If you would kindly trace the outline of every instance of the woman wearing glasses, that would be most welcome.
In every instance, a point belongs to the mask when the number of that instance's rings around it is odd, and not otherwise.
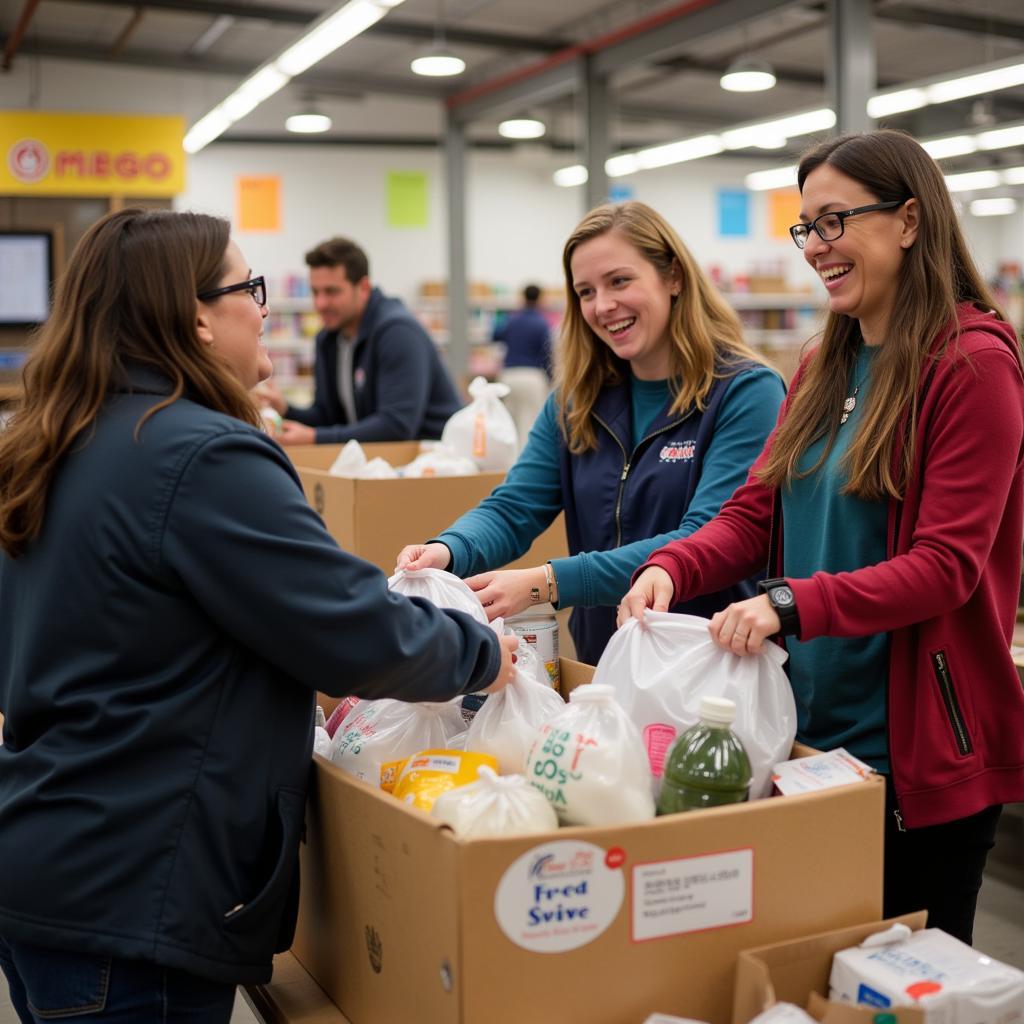
[[[1024,695],[1008,651],[1017,604],[1024,509],[1024,390],[1018,337],[995,306],[970,257],[940,170],[919,145],[903,133],[881,131],[832,139],[806,154],[798,169],[803,215],[791,234],[828,292],[829,314],[820,345],[803,361],[778,423],[749,480],[706,528],[653,554],[620,606],[620,620],[728,583],[768,564],[764,595],[734,604],[711,619],[715,641],[738,654],[757,653],[767,637],[784,636],[799,715],[798,738],[823,750],[842,746],[884,773],[888,783],[885,856],[885,914],[928,908],[929,923],[970,942],[977,894],[1003,802],[1024,800]]]
[[[97,222],[80,242],[57,289],[53,310],[24,373],[25,398],[0,443],[0,710],[5,717],[0,757],[0,961],[23,1022],[87,1015],[89,1020],[228,1022],[236,983],[269,980],[272,952],[289,946],[297,895],[296,863],[312,741],[314,692],[437,701],[505,683],[512,675],[510,644],[468,617],[390,594],[380,570],[340,550],[307,504],[290,461],[265,433],[248,391],[272,370],[260,338],[267,310],[262,280],[251,275],[223,220],[195,214],[125,210]]]

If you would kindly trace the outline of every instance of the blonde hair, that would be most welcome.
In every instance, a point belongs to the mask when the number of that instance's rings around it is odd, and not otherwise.
[[[918,390],[926,362],[957,339],[957,304],[969,302],[1006,320],[982,280],[968,250],[940,168],[913,138],[899,131],[882,130],[833,138],[809,151],[798,166],[798,180],[801,192],[808,175],[825,163],[864,186],[879,202],[917,200],[918,225],[915,243],[905,251],[897,276],[895,297],[885,339],[872,365],[872,384],[859,426],[842,461],[848,477],[842,491],[867,500],[901,499],[914,469]],[[857,319],[829,312],[819,349],[810,358],[759,478],[769,486],[781,487],[795,478],[811,474],[824,462],[836,439],[849,378],[862,338]],[[822,436],[828,438],[816,465],[800,474],[795,467],[804,451]],[[939,352],[931,352],[943,332],[947,334]]]
[[[152,407],[138,424],[187,393],[199,403],[256,425],[260,416],[245,388],[197,336],[197,295],[218,285],[224,272],[230,228],[225,220],[201,214],[126,209],[101,218],[82,236],[57,287],[51,315],[42,329],[23,373],[23,397],[10,423],[0,435],[0,546],[14,559],[42,529],[48,492],[61,459],[88,435],[113,385],[126,380],[129,365],[145,365],[168,379],[171,393]]]
[[[566,288],[566,310],[556,351],[555,383],[563,433],[570,451],[576,455],[596,447],[596,435],[590,413],[601,389],[628,379],[628,366],[586,325],[574,287],[571,261],[580,244],[615,230],[636,249],[667,283],[678,273],[682,292],[673,302],[669,316],[669,385],[675,396],[670,410],[675,414],[693,406],[702,410],[715,379],[732,375],[729,368],[744,360],[765,363],[744,341],[741,322],[695,261],[675,231],[661,215],[643,203],[632,201],[619,205],[602,205],[588,213],[568,238],[562,254]]]

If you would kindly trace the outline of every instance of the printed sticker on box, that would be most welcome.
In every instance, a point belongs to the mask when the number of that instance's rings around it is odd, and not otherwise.
[[[508,867],[496,889],[494,907],[496,920],[504,933],[515,944],[532,952],[555,953],[573,950],[589,943],[603,933],[617,916],[623,903],[625,884],[622,869],[622,850],[609,851],[588,842],[561,840],[541,844],[526,852]]]
[[[636,942],[745,923],[753,921],[753,850],[748,848],[709,855],[640,864],[634,867],[632,875],[632,940]]]

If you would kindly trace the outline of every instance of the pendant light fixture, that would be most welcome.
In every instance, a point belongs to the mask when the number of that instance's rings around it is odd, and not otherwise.
[[[546,125],[538,119],[524,115],[502,121],[498,127],[499,134],[506,139],[525,140],[540,138],[546,133]]]
[[[749,27],[745,25],[743,29],[743,53],[730,64],[720,79],[720,85],[724,90],[734,92],[752,92],[769,90],[776,85],[776,78],[770,66],[765,62],[750,58]]]
[[[421,76],[436,77],[450,77],[463,73],[466,67],[465,61],[449,51],[445,43],[443,20],[443,0],[438,0],[434,40],[429,50],[412,60],[410,67],[413,72]]]
[[[285,122],[286,130],[293,133],[302,134],[318,134],[328,131],[332,126],[332,121],[330,117],[318,110],[311,98],[307,98],[300,111],[288,117]]]

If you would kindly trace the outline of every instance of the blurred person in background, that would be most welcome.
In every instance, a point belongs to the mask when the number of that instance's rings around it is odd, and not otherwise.
[[[530,430],[550,391],[551,379],[551,340],[549,323],[539,306],[541,290],[536,284],[527,284],[522,291],[523,306],[497,326],[493,334],[493,341],[505,344],[504,366],[499,379],[511,389],[509,395],[503,399],[516,425],[520,446],[524,445]]]

